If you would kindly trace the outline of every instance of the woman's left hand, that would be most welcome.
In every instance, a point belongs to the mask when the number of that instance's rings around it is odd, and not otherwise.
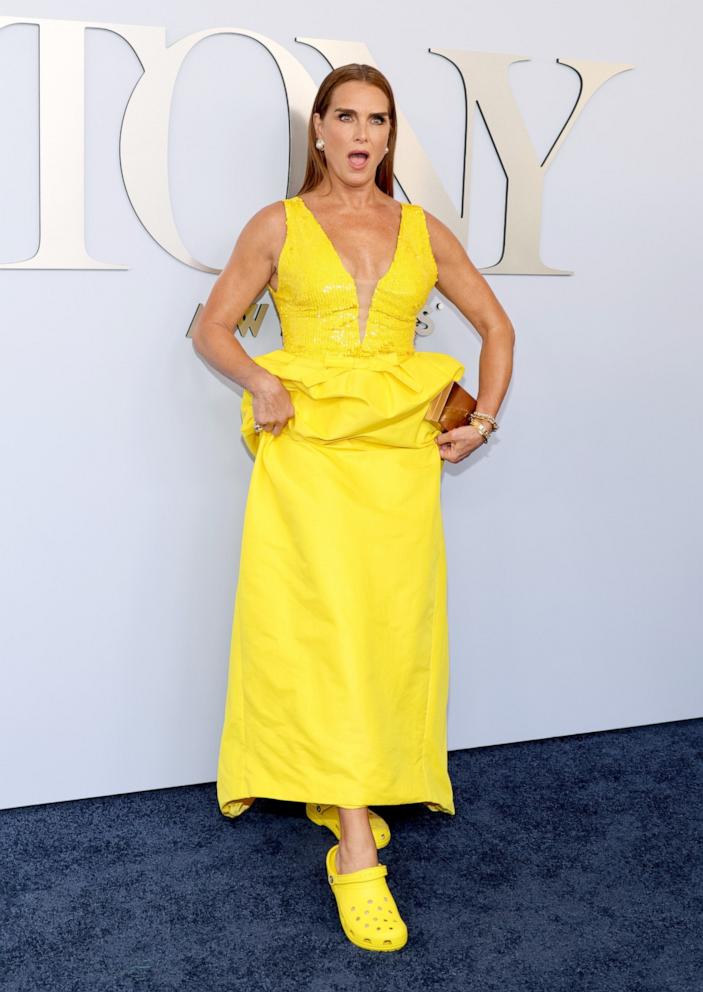
[[[438,434],[435,439],[438,446],[441,458],[453,463],[460,462],[484,443],[481,433],[471,425],[466,425]]]

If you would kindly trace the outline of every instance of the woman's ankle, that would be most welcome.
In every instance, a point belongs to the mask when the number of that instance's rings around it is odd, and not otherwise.
[[[356,850],[363,850],[370,845],[375,846],[375,841],[369,820],[368,807],[349,810],[339,808],[340,832],[340,844],[349,851]]]
[[[375,844],[356,848],[346,848],[340,840],[336,857],[337,871],[346,872],[357,870],[361,868],[372,867],[378,864],[378,852]]]

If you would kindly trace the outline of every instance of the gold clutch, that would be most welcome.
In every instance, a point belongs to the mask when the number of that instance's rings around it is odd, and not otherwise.
[[[476,399],[457,382],[453,381],[446,386],[430,403],[424,418],[441,431],[448,431],[460,426],[466,426],[469,422],[469,418],[476,408]]]

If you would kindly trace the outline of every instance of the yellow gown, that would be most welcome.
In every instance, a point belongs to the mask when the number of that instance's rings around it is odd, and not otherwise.
[[[345,806],[422,803],[431,810],[454,814],[453,792],[447,768],[446,719],[449,668],[445,545],[439,497],[443,463],[434,439],[439,431],[423,418],[431,399],[448,383],[461,378],[465,367],[449,354],[414,350],[416,319],[438,277],[422,206],[402,203],[400,226],[392,265],[375,286],[362,338],[360,334],[358,287],[316,217],[298,195],[284,201],[288,231],[278,263],[278,289],[269,286],[281,324],[283,347],[252,359],[279,378],[290,394],[295,413],[278,436],[254,430],[251,393],[244,389],[241,405],[241,433],[254,459],[244,515],[238,580],[234,605],[228,683],[217,773],[217,796],[221,814],[236,818],[259,797]]]

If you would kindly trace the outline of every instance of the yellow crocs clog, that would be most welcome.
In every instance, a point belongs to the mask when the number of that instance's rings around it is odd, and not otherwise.
[[[336,844],[327,852],[326,863],[328,881],[336,899],[340,921],[345,934],[352,943],[366,950],[383,951],[399,950],[407,943],[408,935],[407,926],[400,916],[397,906],[386,882],[387,866],[383,864],[339,874],[336,869],[336,855],[340,844]]]
[[[323,805],[311,803],[306,803],[306,814],[308,818],[318,825],[328,827],[339,841],[341,837],[341,830],[338,807],[334,805]],[[379,815],[369,808],[369,821],[376,844],[377,849],[385,847],[390,841],[391,836],[389,824]]]

